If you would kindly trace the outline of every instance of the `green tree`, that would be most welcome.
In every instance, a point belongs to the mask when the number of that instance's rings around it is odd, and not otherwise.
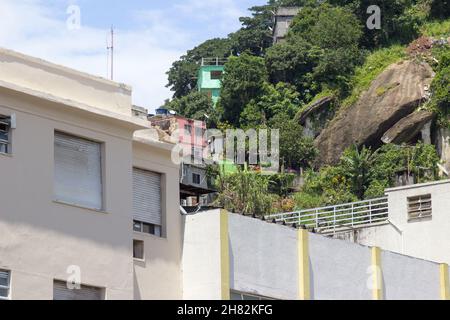
[[[345,175],[350,183],[351,192],[356,195],[358,199],[363,199],[365,193],[372,182],[374,175],[373,166],[376,160],[377,152],[372,152],[370,148],[363,147],[360,149],[354,146],[345,151],[340,161],[340,166],[344,175]]]
[[[167,86],[174,92],[174,97],[178,98],[186,95],[196,88],[197,82],[197,76],[201,59],[214,57],[225,58],[231,55],[232,50],[231,41],[228,39],[221,39],[218,38],[214,39],[208,40],[191,50],[190,50],[178,60],[173,63],[171,69],[167,72],[168,78],[168,82]]]
[[[218,180],[218,195],[215,204],[224,208],[231,212],[246,214],[254,214],[260,216],[272,213],[273,209],[273,202],[277,200],[276,196],[269,193],[269,177],[253,172],[238,171],[237,173],[219,175]]]
[[[282,113],[287,115],[291,119],[293,118],[299,109],[300,105],[299,94],[291,85],[281,82],[274,86],[268,83],[264,83],[261,96],[256,99],[251,100],[247,105],[241,114],[240,119],[240,125],[244,128],[256,128],[262,125],[267,125],[267,122],[276,115]]]
[[[300,71],[296,76],[301,82],[306,83],[314,81],[321,84],[322,88],[326,83],[327,87],[348,90],[348,84],[350,77],[353,73],[355,68],[363,62],[364,54],[359,48],[359,44],[363,33],[361,24],[358,20],[355,15],[348,10],[340,7],[334,7],[328,4],[323,4],[317,7],[306,7],[294,18],[288,38],[290,45],[303,47],[307,57],[311,57],[314,59],[306,59],[308,68],[314,65],[312,74]],[[311,96],[321,91],[321,87],[316,85]]]
[[[225,65],[224,74],[222,84],[221,96],[217,107],[221,116],[221,121],[227,122],[236,127],[239,126],[240,119],[240,115],[246,105],[252,100],[260,96],[263,91],[263,84],[267,81],[268,77],[265,67],[263,58],[257,57],[245,53],[239,56],[232,56]]]
[[[271,83],[285,82],[294,85],[304,100],[310,99],[316,92],[320,90],[319,85],[313,81],[313,73],[323,55],[323,51],[318,47],[301,38],[291,38],[290,41],[277,44],[267,50],[265,58],[266,66],[269,73]]]
[[[199,92],[194,91],[180,98],[176,98],[172,100],[165,105],[165,108],[176,111],[178,114],[191,119],[206,121],[210,125],[215,123],[215,119],[216,117],[215,112],[211,98],[207,94]]]
[[[365,26],[370,14],[367,13],[367,8],[372,5],[377,5],[381,10],[381,29],[374,29],[364,28],[364,37],[361,38],[361,44],[368,48],[372,48],[387,45],[391,43],[398,42],[408,43],[418,35],[418,24],[420,24],[420,16],[424,16],[424,10],[429,10],[427,3],[429,0],[339,0],[328,0],[331,4],[345,7],[352,11],[358,18],[360,24]]]
[[[314,146],[312,138],[303,137],[303,129],[293,117],[283,113],[278,113],[270,122],[270,127],[273,129],[278,129],[280,134],[279,150],[280,160],[288,167],[294,169],[304,168],[309,166],[315,158],[317,154],[317,150]]]

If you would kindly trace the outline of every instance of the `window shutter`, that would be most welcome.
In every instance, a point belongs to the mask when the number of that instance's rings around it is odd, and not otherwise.
[[[102,184],[101,153],[101,147],[100,143],[95,142],[61,133],[55,133],[54,152],[55,164],[54,171],[55,177],[55,191],[56,200],[100,210],[102,207]]]
[[[102,289],[88,286],[83,286],[79,289],[72,289],[67,288],[67,283],[62,281],[54,281],[54,300],[102,300]]]
[[[161,212],[161,174],[139,169],[133,168],[133,219],[142,222],[160,226],[162,225]]]

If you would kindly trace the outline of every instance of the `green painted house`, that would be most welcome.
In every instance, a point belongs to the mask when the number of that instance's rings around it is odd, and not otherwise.
[[[216,105],[220,96],[221,82],[222,77],[224,70],[224,65],[227,59],[219,58],[203,58],[199,69],[197,86],[199,91],[207,93],[211,97],[213,101],[214,105]]]

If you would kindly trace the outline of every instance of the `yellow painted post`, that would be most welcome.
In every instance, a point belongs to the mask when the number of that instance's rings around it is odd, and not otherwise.
[[[450,300],[450,293],[449,274],[449,268],[447,264],[441,264],[440,267],[440,285],[441,299],[444,300]]]
[[[372,257],[373,279],[373,285],[372,290],[373,300],[383,300],[383,283],[382,276],[381,253],[381,249],[377,247],[373,247],[372,250]]]
[[[229,245],[228,218],[229,216],[227,210],[220,210],[220,243],[221,249],[220,247],[221,253],[221,294],[222,300],[230,300],[230,268]]]
[[[298,232],[298,255],[299,275],[298,273],[299,281],[298,285],[299,295],[299,300],[311,300],[310,285],[310,277],[309,254],[309,234],[307,230],[299,229]]]

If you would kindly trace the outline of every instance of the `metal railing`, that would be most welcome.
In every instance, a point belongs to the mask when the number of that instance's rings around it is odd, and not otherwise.
[[[202,58],[201,63],[202,66],[221,66],[226,64],[227,60],[228,59],[224,58],[214,57],[216,58]]]
[[[369,225],[388,222],[388,197],[368,200],[332,206],[303,210],[293,212],[276,214],[265,216],[266,220],[272,220],[278,223],[284,223],[288,225],[292,225],[296,224],[299,227],[304,227],[308,229],[313,229],[317,232],[322,233],[334,232],[363,227]]]

